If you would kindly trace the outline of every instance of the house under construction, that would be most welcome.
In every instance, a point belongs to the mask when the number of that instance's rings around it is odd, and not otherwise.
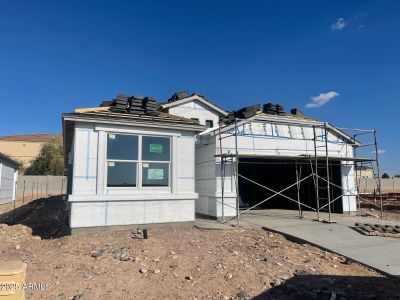
[[[150,97],[119,95],[115,100],[103,102],[99,107],[77,110],[73,113],[63,115],[64,144],[68,171],[68,200],[70,211],[70,227],[77,231],[84,227],[98,227],[194,221],[195,215],[228,220],[235,218],[239,221],[240,215],[253,208],[261,209],[276,208],[298,210],[300,218],[303,210],[315,211],[317,220],[321,211],[332,212],[355,214],[360,201],[357,191],[355,166],[365,164],[374,165],[379,173],[379,166],[375,131],[339,129],[328,123],[304,116],[296,109],[287,114],[280,105],[269,104],[251,106],[232,112],[228,112],[206,99],[203,95],[178,92],[161,105]],[[357,156],[359,147],[373,147],[376,154],[374,158]],[[366,144],[359,142],[359,135],[370,135],[373,142]]]
[[[355,214],[359,201],[357,179],[355,165],[374,165],[379,177],[379,163],[377,154],[374,157],[357,157],[357,149],[363,147],[372,147],[377,153],[376,134],[374,130],[340,129],[328,123],[303,116],[298,109],[292,109],[290,113],[286,113],[282,106],[269,103],[263,106],[257,105],[243,108],[233,113],[220,115],[221,122],[199,134],[196,143],[196,162],[195,169],[196,191],[198,195],[196,202],[196,215],[216,218],[235,217],[239,220],[239,215],[253,208],[262,209],[274,208],[298,210],[301,218],[303,210],[316,211],[316,219],[320,219],[319,212],[328,212],[330,217],[330,212],[350,214]],[[196,99],[184,98],[166,105],[196,107]],[[201,108],[209,113],[219,114],[212,103]],[[360,135],[368,135],[371,142],[364,145],[356,139]],[[188,112],[175,108],[175,112],[182,116],[188,116]],[[199,119],[203,112],[197,112]],[[189,116],[197,111],[192,109]],[[381,202],[377,206],[382,209]],[[376,184],[380,189],[380,182]]]

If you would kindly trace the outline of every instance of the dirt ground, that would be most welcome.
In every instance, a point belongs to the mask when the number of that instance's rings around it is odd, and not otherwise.
[[[370,217],[368,218],[376,219],[381,218],[381,215],[380,210],[372,208],[362,208],[358,211],[358,215],[365,217]],[[395,209],[387,210],[383,211],[383,219],[386,220],[396,221],[400,221],[400,207],[399,209]]]
[[[15,214],[4,212],[0,218],[0,260],[22,260],[28,264],[27,282],[42,284],[44,290],[26,290],[27,299],[213,299],[400,299],[400,284],[398,280],[386,277],[342,257],[309,245],[292,242],[280,235],[262,230],[203,230],[187,227],[149,229],[149,239],[144,240],[141,234],[131,231],[112,231],[75,236],[68,236],[63,209],[64,204],[59,198],[40,199],[16,210]]]

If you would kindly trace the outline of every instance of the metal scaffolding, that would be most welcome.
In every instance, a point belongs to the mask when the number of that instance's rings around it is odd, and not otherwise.
[[[332,205],[336,201],[344,196],[356,196],[356,206],[361,207],[361,200],[376,206],[380,209],[382,219],[383,217],[383,209],[379,163],[378,147],[376,135],[376,130],[369,130],[345,128],[336,128],[337,131],[349,137],[346,145],[354,147],[353,156],[348,157],[346,152],[346,157],[338,156],[333,156],[329,154],[329,143],[328,136],[329,130],[334,128],[327,123],[322,123],[316,122],[312,125],[305,125],[303,121],[296,122],[294,119],[289,122],[281,121],[265,121],[277,124],[287,124],[301,126],[312,127],[313,137],[313,155],[308,154],[296,156],[292,156],[256,154],[240,153],[238,146],[238,137],[240,134],[238,128],[238,121],[243,125],[252,122],[250,121],[235,118],[233,125],[233,133],[222,133],[220,125],[218,133],[219,137],[220,153],[215,156],[220,158],[221,168],[221,188],[222,222],[226,223],[236,219],[237,226],[240,224],[240,216],[245,213],[276,197],[278,195],[297,204],[298,214],[299,218],[303,218],[303,209],[305,208],[315,212],[316,216],[315,220],[327,223],[332,223]],[[239,167],[240,157],[251,157],[293,160],[295,167],[296,182],[292,183],[281,190],[275,190],[265,185],[255,181],[239,173]],[[359,195],[359,188],[363,181],[358,180],[357,171],[359,164],[363,165],[366,163],[370,164],[376,171],[377,188],[376,195],[379,199],[379,205],[368,200]],[[240,209],[239,178],[247,181],[268,191],[274,194],[245,209]],[[225,191],[224,186],[226,166],[229,162],[232,167],[232,175],[235,179],[236,201],[236,215],[227,220],[224,211],[225,206],[233,207],[224,203],[224,195]],[[342,183],[340,186],[332,182],[332,167],[333,163],[338,161],[341,166],[343,163],[353,165],[355,169],[356,180],[353,188],[343,188]],[[313,179],[316,199],[316,208],[301,202],[300,192],[301,183],[311,177]],[[375,157],[357,157],[357,149],[363,147],[373,147],[375,155]],[[223,153],[223,140],[230,137],[234,137],[234,152]],[[374,142],[362,144],[356,140],[361,135],[371,135]],[[284,194],[284,192],[293,187],[296,187],[297,195],[296,200]],[[320,217],[320,211],[327,208],[328,214],[328,219],[323,221]],[[303,174],[303,165],[310,165],[311,173],[307,175]],[[339,196],[334,197],[331,190],[335,187],[341,191]],[[266,138],[259,135],[245,134],[257,138]],[[322,149],[323,155],[318,154],[318,148]],[[348,131],[356,132],[353,135],[347,134]],[[271,164],[271,162],[265,162],[265,164]],[[311,140],[305,138],[303,133],[304,140]],[[320,133],[316,133],[318,129]],[[306,152],[310,150],[306,148]],[[350,213],[350,205],[348,208]],[[327,203],[321,206],[325,202]]]

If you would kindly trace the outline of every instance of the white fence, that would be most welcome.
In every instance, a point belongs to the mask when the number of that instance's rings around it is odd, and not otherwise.
[[[66,192],[66,176],[48,176],[26,175],[18,176],[16,196],[16,200],[23,200],[24,202],[28,202],[36,199],[51,196],[65,194]]]
[[[381,189],[382,193],[400,193],[400,178],[382,178],[381,181]],[[377,179],[373,178],[369,178],[367,179],[363,178],[359,178],[358,181],[361,183],[359,189],[360,193],[368,194],[369,193],[373,193],[377,188]]]

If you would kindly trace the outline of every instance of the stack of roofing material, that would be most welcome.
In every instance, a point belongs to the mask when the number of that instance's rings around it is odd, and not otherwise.
[[[235,120],[235,112],[229,112],[228,115],[220,117],[220,121],[225,124],[230,124],[234,122]]]
[[[100,107],[105,107],[112,106],[113,104],[113,100],[105,100],[107,101],[102,101],[100,105]]]
[[[278,104],[268,103],[263,105],[263,113],[269,114],[286,115],[286,112],[284,111],[284,107]]]
[[[284,107],[278,104],[276,106],[276,113],[279,115],[286,115],[285,110],[284,112]]]
[[[129,98],[130,105],[128,109],[128,112],[134,114],[138,114],[140,115],[145,114],[145,110],[143,107],[143,103],[144,97],[140,96],[133,96]]]
[[[126,95],[122,94],[118,94],[116,99],[109,101],[103,101],[100,106],[110,106],[110,110],[114,112],[118,112],[134,114],[143,115],[150,115],[157,116],[161,114],[158,110],[159,104],[155,99],[151,97],[133,96],[130,97]]]
[[[170,99],[168,99],[168,102],[171,102],[183,99],[189,97],[189,95],[188,91],[179,91],[181,92],[177,92],[172,95]]]
[[[246,119],[252,117],[257,114],[260,110],[260,106],[261,105],[257,104],[255,105],[244,107],[234,112],[234,116],[237,118]]]
[[[129,96],[124,94],[118,94],[117,97],[113,102],[114,105],[111,107],[111,111],[118,112],[126,112],[129,104]]]
[[[291,114],[293,115],[300,116],[304,116],[304,115],[298,108],[294,108],[290,110]]]
[[[158,115],[161,113],[158,111],[157,110],[159,106],[158,102],[153,98],[151,97],[145,97],[143,100],[143,109],[144,109],[146,114],[154,115]]]
[[[263,105],[263,113],[270,114],[276,114],[276,104],[270,103],[268,103]]]

